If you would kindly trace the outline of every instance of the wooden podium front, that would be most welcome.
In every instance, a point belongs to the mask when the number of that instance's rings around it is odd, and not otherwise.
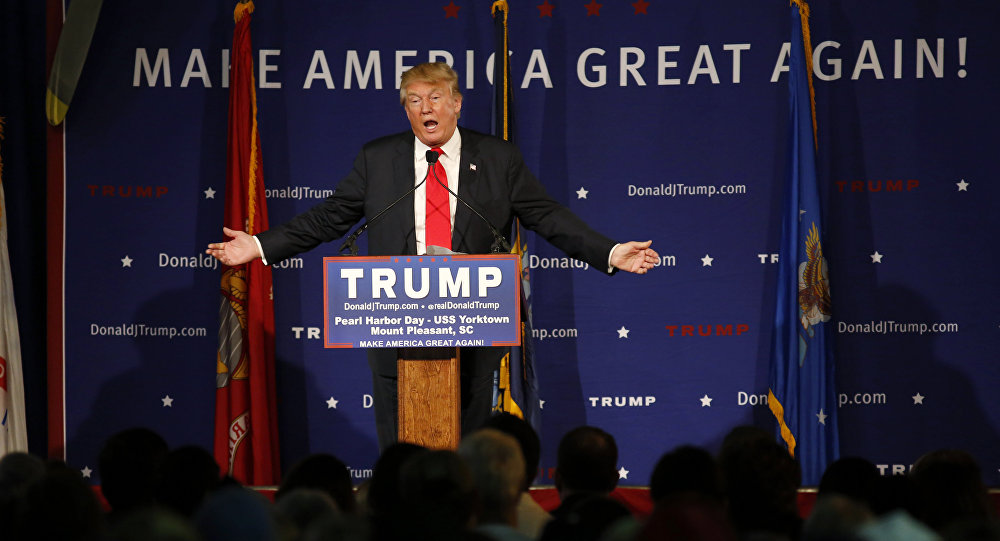
[[[434,449],[457,449],[461,435],[460,405],[461,401],[459,379],[460,361],[458,348],[400,348],[397,364],[397,376],[399,441],[417,444]]]

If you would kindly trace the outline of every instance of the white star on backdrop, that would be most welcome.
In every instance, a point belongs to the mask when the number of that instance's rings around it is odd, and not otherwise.
[[[539,400],[539,407],[540,409],[544,409],[544,406],[545,400]]]
[[[619,329],[617,329],[618,337],[619,338],[628,338],[628,333],[631,331],[623,326]]]
[[[587,190],[583,187],[581,187],[576,193],[578,197],[578,199],[587,199],[588,190]]]
[[[877,251],[874,252],[874,253],[870,255],[871,259],[872,259],[872,263],[881,263],[882,261],[883,254],[881,254]]]
[[[707,253],[701,260],[703,264],[703,266],[712,266],[712,261],[713,263],[714,258],[710,257]]]
[[[956,183],[958,187],[958,191],[966,191],[967,193],[967,188],[969,184],[963,178],[960,182]]]
[[[918,393],[911,397],[913,400],[913,404],[915,405],[920,404],[918,405],[923,405],[923,400],[925,397],[918,392]]]
[[[123,262],[122,263],[122,268],[127,267],[131,268],[131,263],[134,261],[127,255],[119,261]]]
[[[623,466],[618,470],[619,478],[620,479],[627,479],[630,472]]]
[[[328,409],[337,409],[337,404],[340,402],[331,396],[326,402],[328,407]]]
[[[93,470],[90,469],[89,466],[85,466],[81,471],[83,477],[86,478],[91,478],[91,477]]]
[[[204,191],[205,197],[207,199],[214,199],[214,196],[216,192],[212,187],[210,187]]]
[[[702,407],[711,407],[711,403],[713,399],[711,398],[706,394],[701,398],[700,399]]]
[[[172,407],[172,403],[174,399],[168,395],[165,395],[161,400],[163,404],[163,407]]]
[[[817,415],[816,413],[816,417],[817,417],[820,424],[825,425],[825,422],[828,416],[824,412],[822,408]]]

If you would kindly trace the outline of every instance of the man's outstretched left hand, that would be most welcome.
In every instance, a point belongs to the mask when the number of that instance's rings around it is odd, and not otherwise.
[[[649,270],[659,263],[659,257],[656,251],[650,248],[652,240],[642,242],[630,241],[617,246],[611,256],[611,263],[613,267],[629,272],[640,274],[644,274]]]

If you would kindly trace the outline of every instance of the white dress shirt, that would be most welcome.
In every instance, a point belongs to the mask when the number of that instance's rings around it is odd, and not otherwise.
[[[439,158],[439,162],[444,167],[447,178],[447,185],[452,192],[457,193],[461,150],[461,139],[460,132],[456,129],[452,137],[441,148],[443,153]],[[416,247],[417,256],[426,254],[426,183],[437,183],[432,171],[425,183],[416,188],[414,195],[414,208]],[[415,141],[414,160],[414,184],[420,183],[428,171],[428,164],[426,160],[426,152],[431,149],[414,136]],[[452,229],[454,228],[456,211],[458,201],[455,195],[449,195],[450,221]]]

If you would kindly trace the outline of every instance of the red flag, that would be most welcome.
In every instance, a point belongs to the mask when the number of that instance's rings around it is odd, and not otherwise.
[[[217,388],[214,457],[228,473],[241,482],[254,485],[274,485],[280,481],[274,373],[274,322],[271,269],[257,259],[248,264],[222,267],[219,345],[217,361]],[[250,29],[253,2],[240,2],[235,9],[235,25],[231,58],[225,210],[225,226],[235,230],[243,230],[252,235],[268,228],[257,123],[257,114]]]

